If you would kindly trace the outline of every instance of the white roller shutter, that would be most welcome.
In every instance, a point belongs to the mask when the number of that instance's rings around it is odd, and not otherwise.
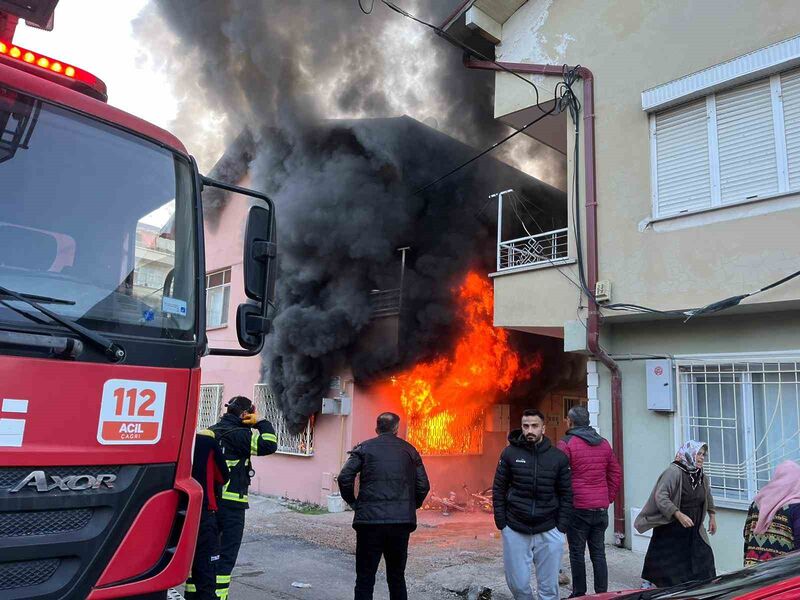
[[[789,190],[800,190],[800,70],[781,75],[781,92],[782,98],[788,167]]]
[[[710,179],[706,101],[702,100],[667,111],[656,115],[655,120],[655,201],[658,218],[709,208],[711,204],[711,183]]]
[[[716,104],[719,158],[721,204],[729,204],[778,192],[778,175],[770,85],[769,79],[756,82],[716,95]]]

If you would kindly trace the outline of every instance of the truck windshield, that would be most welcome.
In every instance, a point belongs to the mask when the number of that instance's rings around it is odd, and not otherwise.
[[[186,340],[195,340],[196,245],[194,219],[192,170],[187,160],[152,143],[105,124],[11,90],[0,89],[0,286],[45,305],[52,311],[91,329],[118,334]],[[58,326],[23,302],[5,296],[0,299],[0,327],[50,328]]]

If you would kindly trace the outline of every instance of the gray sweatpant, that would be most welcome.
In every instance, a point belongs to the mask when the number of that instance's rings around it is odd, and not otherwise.
[[[505,575],[507,584],[516,600],[534,600],[530,583],[532,562],[535,567],[538,600],[559,600],[558,578],[565,536],[555,528],[545,532],[531,535],[519,533],[506,526],[502,531]]]

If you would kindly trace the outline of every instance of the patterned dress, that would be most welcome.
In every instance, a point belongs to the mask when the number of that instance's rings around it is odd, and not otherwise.
[[[748,512],[744,528],[744,567],[751,566],[791,552],[799,547],[800,539],[796,539],[795,530],[800,534],[800,504],[790,504],[779,509],[766,531],[761,535],[756,535],[754,531],[759,515],[759,510],[755,503],[752,503]]]

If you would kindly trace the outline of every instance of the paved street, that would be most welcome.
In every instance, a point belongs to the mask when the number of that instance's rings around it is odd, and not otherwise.
[[[291,511],[273,498],[255,497],[248,515],[247,530],[233,579],[231,598],[238,600],[288,599],[343,600],[351,597],[354,580],[354,550],[355,536],[350,524],[352,513],[313,515]],[[407,574],[410,597],[420,600],[442,600],[462,598],[471,585],[491,588],[494,600],[512,600],[503,576],[501,545],[489,516],[482,513],[444,517],[438,512],[420,511],[420,528],[412,537]],[[607,547],[611,590],[638,587],[641,558],[625,550]],[[376,600],[388,600],[384,572],[380,569],[375,595]],[[310,588],[292,587],[293,582],[311,584]],[[562,587],[562,596],[569,594],[569,587]],[[568,562],[565,550],[564,567],[568,573]]]

